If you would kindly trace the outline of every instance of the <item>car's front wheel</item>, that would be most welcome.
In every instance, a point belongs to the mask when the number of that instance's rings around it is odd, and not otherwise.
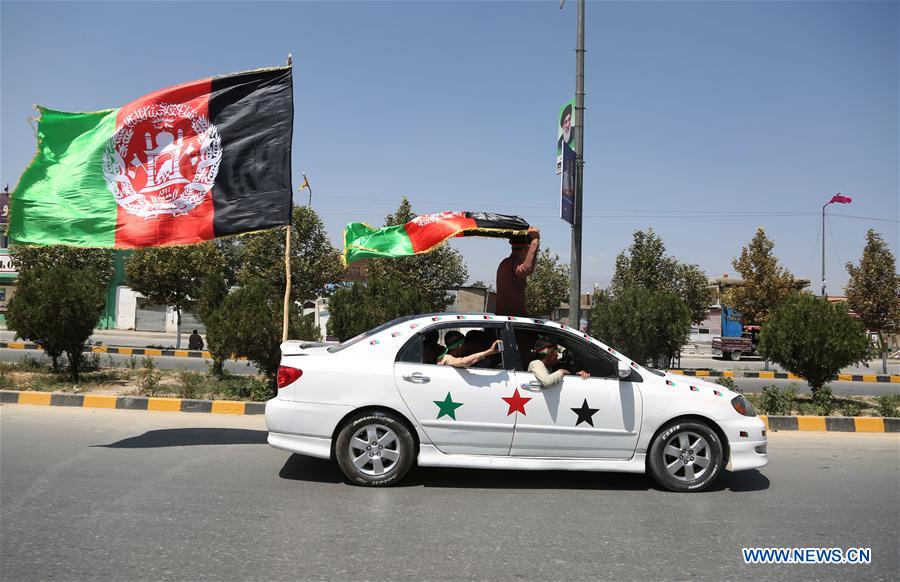
[[[335,444],[335,456],[339,467],[350,482],[363,486],[388,486],[396,483],[409,471],[416,455],[414,440],[407,427],[403,422],[388,413],[376,412],[361,414],[348,420],[338,434]]]
[[[707,424],[697,421],[675,421],[667,425],[657,436],[652,443],[649,451],[648,468],[654,480],[666,489],[679,492],[700,491],[710,486],[721,473],[723,464],[723,447],[718,435]]]

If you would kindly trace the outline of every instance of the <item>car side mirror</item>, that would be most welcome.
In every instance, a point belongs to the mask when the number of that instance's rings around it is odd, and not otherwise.
[[[626,380],[630,378],[632,373],[632,369],[628,363],[619,359],[618,364],[618,369],[617,369],[619,380]]]

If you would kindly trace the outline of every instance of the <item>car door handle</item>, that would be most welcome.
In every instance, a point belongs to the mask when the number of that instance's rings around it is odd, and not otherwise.
[[[531,381],[526,384],[522,384],[522,389],[531,390],[543,390],[543,385],[538,381]]]
[[[405,380],[412,383],[418,383],[422,384],[430,382],[430,378],[424,375],[420,372],[415,372],[408,375],[404,375],[403,378]]]

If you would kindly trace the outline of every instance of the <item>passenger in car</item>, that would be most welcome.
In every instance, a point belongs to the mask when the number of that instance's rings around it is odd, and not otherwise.
[[[428,364],[436,364],[439,357],[445,348],[439,342],[439,331],[431,331],[424,336],[423,340],[423,363]]]
[[[546,339],[538,339],[535,344],[533,353],[535,357],[528,365],[528,371],[532,373],[541,384],[545,388],[553,385],[557,383],[566,375],[572,374],[567,369],[560,368],[551,373],[549,370],[557,365],[560,347],[555,343]],[[582,370],[577,373],[582,379],[586,379],[590,377],[589,373]]]
[[[459,332],[454,330],[445,335],[446,348],[443,354],[438,359],[438,365],[446,365],[463,368],[467,368],[478,362],[495,354],[499,353],[500,340],[495,341],[488,349],[466,355],[466,337]]]

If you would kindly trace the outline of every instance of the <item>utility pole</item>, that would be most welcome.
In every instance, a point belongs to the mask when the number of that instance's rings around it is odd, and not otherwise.
[[[583,172],[584,160],[583,156],[584,136],[584,60],[585,0],[578,0],[577,25],[575,117],[573,127],[576,157],[575,195],[574,223],[571,228],[570,288],[569,303],[569,325],[576,329],[580,329],[581,314],[580,309],[581,280],[583,187]]]

